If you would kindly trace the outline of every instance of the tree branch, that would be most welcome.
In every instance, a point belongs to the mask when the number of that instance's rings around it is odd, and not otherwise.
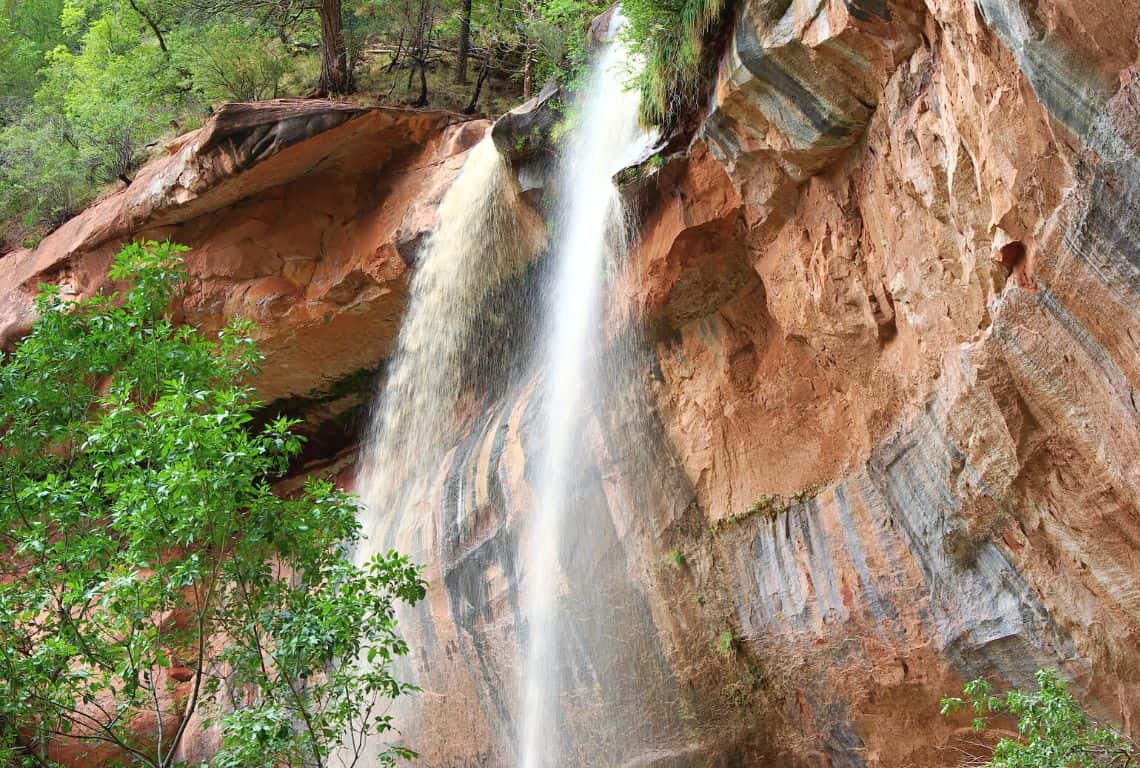
[[[165,40],[156,22],[152,19],[150,15],[145,12],[137,5],[136,0],[127,0],[130,6],[147,24],[151,29],[155,35],[161,50],[165,54],[169,53]]]

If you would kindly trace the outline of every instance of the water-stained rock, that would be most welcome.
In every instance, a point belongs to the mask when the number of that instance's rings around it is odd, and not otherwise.
[[[914,2],[844,2],[840,0],[792,0],[788,2],[743,2],[738,5],[731,41],[720,68],[713,105],[702,129],[715,153],[731,167],[773,163],[772,171],[799,182],[825,167],[861,137],[877,105],[886,80],[917,44],[922,22],[922,6]]]
[[[563,102],[565,95],[557,83],[551,82],[546,85],[538,95],[500,117],[492,126],[491,135],[496,148],[512,165],[517,166],[533,159],[540,154],[545,154],[552,159],[555,148],[555,142],[551,135],[563,115]]]

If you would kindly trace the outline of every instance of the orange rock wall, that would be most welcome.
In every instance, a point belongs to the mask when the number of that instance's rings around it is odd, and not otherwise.
[[[663,380],[654,394],[667,436],[714,534],[687,545],[716,556],[745,645],[781,695],[762,694],[765,725],[778,745],[815,765],[952,765],[963,742],[936,714],[937,697],[975,674],[1026,686],[1037,667],[1062,667],[1091,711],[1131,727],[1140,709],[1140,672],[1134,652],[1140,627],[1131,596],[1140,586],[1140,362],[1139,89],[1140,9],[1129,3],[850,3],[791,2],[740,7],[708,119],[691,149],[659,173],[660,206],[650,216],[630,286],[651,317]],[[743,262],[751,267],[736,292],[701,317],[691,317],[685,285]],[[858,78],[835,74],[855,60]]]

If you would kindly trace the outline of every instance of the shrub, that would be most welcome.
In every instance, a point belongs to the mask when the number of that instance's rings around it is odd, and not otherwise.
[[[622,9],[628,21],[622,32],[630,46],[644,58],[644,67],[638,79],[641,95],[642,118],[644,122],[668,127],[683,114],[700,103],[705,82],[705,47],[707,38],[720,20],[726,8],[725,0],[623,0]]]
[[[256,24],[235,20],[213,25],[201,31],[196,39],[177,49],[176,62],[189,73],[193,85],[207,101],[214,103],[228,101],[249,101],[276,98],[281,94],[282,83],[293,68],[293,61],[280,40],[266,35]]]
[[[65,121],[56,118],[42,117],[36,113],[0,130],[0,218],[21,231],[34,231],[40,223],[57,224],[74,214],[92,195],[94,186],[84,168],[80,149],[71,141]],[[19,235],[19,230],[8,235]]]
[[[159,47],[145,40],[137,26],[112,13],[88,21],[81,8],[65,6],[66,28],[77,44],[72,47],[59,45],[43,54],[42,67],[34,80],[40,84],[34,95],[28,94],[23,108],[0,133],[0,217],[30,233],[57,225],[90,201],[102,186],[117,180],[127,180],[145,156],[148,144],[162,135],[171,120],[185,108],[179,75]],[[20,46],[26,56],[33,46],[25,39]]]
[[[43,114],[59,114],[69,123],[71,140],[79,147],[91,177],[101,183],[129,173],[140,159],[144,145],[161,135],[183,108],[184,85],[181,75],[168,56],[129,19],[115,14],[105,14],[80,26],[78,51],[61,45],[48,54],[44,83],[35,99]]]
[[[1096,723],[1086,715],[1056,671],[1040,670],[1035,675],[1039,690],[1031,693],[1016,689],[1004,694],[994,694],[990,683],[979,678],[966,684],[962,697],[946,697],[941,702],[941,713],[948,716],[968,705],[973,711],[973,728],[980,732],[987,729],[992,715],[1007,715],[1017,720],[1018,739],[1002,738],[995,747],[991,759],[984,764],[990,768],[1126,768],[1140,764],[1140,748],[1113,726]]]
[[[528,38],[534,46],[539,81],[555,78],[572,87],[581,81],[587,69],[588,60],[587,31],[593,18],[606,9],[606,4],[590,0],[546,0],[537,6],[537,13],[528,17],[525,25]]]
[[[63,740],[117,749],[120,765],[170,768],[192,717],[219,718],[224,744],[217,766],[323,768],[342,743],[360,745],[363,734],[387,731],[392,723],[379,705],[413,689],[393,676],[389,664],[408,649],[396,630],[395,603],[421,600],[426,590],[418,569],[397,553],[380,554],[359,568],[347,554],[360,537],[355,500],[326,481],[312,481],[297,495],[283,499],[270,488],[302,446],[289,420],[277,418],[258,430],[251,427],[258,404],[246,382],[260,361],[245,322],[234,322],[215,339],[171,322],[169,308],[185,281],[177,245],[150,243],[127,246],[116,258],[111,277],[130,286],[125,293],[66,303],[54,287],[43,287],[33,332],[0,367],[0,740],[0,755],[14,764],[48,766],[48,742]],[[163,730],[173,697],[183,702],[175,724]],[[159,722],[157,733],[139,734],[132,723]],[[408,755],[394,747],[382,759]]]

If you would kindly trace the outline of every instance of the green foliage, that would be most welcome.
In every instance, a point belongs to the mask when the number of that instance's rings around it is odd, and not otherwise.
[[[38,114],[21,116],[19,121],[0,129],[0,218],[19,223],[21,231],[34,231],[40,222],[57,224],[74,214],[88,199],[91,193],[90,176],[85,172],[80,148],[69,141],[69,128],[65,121],[54,117],[42,117]]]
[[[680,549],[672,549],[668,555],[668,560],[673,567],[679,570],[683,569],[687,562],[685,555]]]
[[[546,0],[537,4],[527,23],[527,33],[535,43],[538,76],[540,80],[556,79],[572,88],[581,82],[587,69],[589,52],[586,35],[591,21],[596,16],[605,11],[609,4],[595,0]]]
[[[730,627],[725,627],[718,636],[713,649],[721,656],[727,658],[733,655],[739,646],[740,638]]]
[[[32,242],[111,186],[129,182],[138,166],[158,150],[164,135],[194,127],[213,106],[228,100],[251,100],[310,94],[319,78],[324,41],[318,10],[323,4],[305,0],[0,0],[0,240]],[[552,77],[573,88],[580,84],[588,59],[587,31],[591,20],[609,6],[604,0],[528,0],[508,3],[465,0],[343,0],[344,33],[349,67],[359,70],[358,82],[370,96],[382,100],[467,111],[506,110]],[[625,0],[625,37],[647,64],[638,77],[645,121],[667,125],[700,101],[705,41],[723,13],[723,0]],[[460,48],[468,51],[467,77],[456,77]]]
[[[77,50],[60,45],[46,55],[45,80],[36,97],[37,104],[44,115],[59,115],[67,121],[68,138],[78,149],[82,163],[97,184],[131,173],[139,161],[144,145],[159,135],[180,110],[178,95],[181,84],[180,74],[150,35],[145,34],[130,13],[96,13],[67,4],[64,11],[67,22],[64,30],[73,32]]]
[[[973,713],[973,728],[979,732],[987,729],[992,715],[1008,715],[1017,721],[1018,739],[1001,738],[987,764],[990,768],[1125,768],[1140,764],[1140,748],[1114,727],[1097,724],[1086,715],[1056,671],[1040,669],[1035,676],[1039,689],[1032,693],[1016,689],[1004,694],[994,694],[990,683],[981,679],[970,681],[964,688],[964,697],[949,697],[941,700],[942,715],[951,715],[968,705]]]
[[[195,127],[220,102],[310,95],[320,79],[324,38],[320,12],[328,4],[301,0],[0,0],[0,242],[0,246],[37,238],[79,210],[104,190],[130,181],[138,166],[159,150],[163,136]],[[455,65],[463,0],[343,0],[342,20],[349,67],[363,70],[369,96],[388,101],[419,102],[422,78],[422,104],[461,110],[491,107],[502,111],[517,103],[524,82],[536,87],[551,69],[538,53],[540,30],[559,42],[566,34],[544,22],[530,3],[471,2],[468,81],[455,83]],[[570,35],[581,37],[584,26],[576,16]]]
[[[644,68],[638,78],[642,96],[641,101],[642,118],[646,123],[666,126],[685,112],[694,108],[699,104],[704,83],[703,69],[706,38],[720,20],[726,6],[725,0],[622,0],[622,10],[628,20],[622,32],[629,45],[644,58]]]
[[[44,54],[55,47],[61,40],[60,16],[62,8],[62,0],[39,0],[33,3],[22,0],[3,0],[0,5],[3,10],[0,14],[0,125],[6,124],[29,104],[39,83],[38,71],[42,63]]]
[[[33,27],[35,36],[16,35],[8,40],[12,49],[21,52],[23,71],[14,87],[20,89],[7,124],[0,132],[0,216],[9,221],[19,220],[26,231],[34,231],[40,225],[53,226],[74,213],[110,181],[128,177],[144,156],[147,144],[160,136],[170,122],[187,109],[182,76],[151,34],[146,33],[129,6],[69,1],[57,7],[54,27],[43,18]],[[16,17],[10,14],[6,20],[11,31]]]
[[[296,70],[298,62],[289,56],[281,40],[268,34],[262,27],[248,20],[228,19],[199,29],[191,39],[176,49],[174,60],[189,76],[196,91],[208,102],[249,101],[276,98],[282,94],[283,83],[288,75]]]
[[[257,403],[245,382],[259,364],[248,323],[237,320],[213,339],[171,322],[169,308],[184,281],[178,245],[146,243],[127,246],[116,259],[110,276],[128,286],[127,292],[68,303],[53,286],[43,286],[34,330],[0,368],[0,655],[0,756],[46,766],[48,739],[114,747],[125,766],[169,766],[192,715],[220,718],[224,744],[215,766],[325,766],[345,734],[356,745],[364,732],[386,732],[392,723],[377,705],[413,689],[393,677],[388,663],[408,650],[396,631],[394,604],[422,599],[425,588],[418,569],[397,553],[380,554],[361,569],[346,554],[360,537],[355,500],[324,481],[312,481],[296,496],[281,498],[269,486],[302,447],[288,419],[275,419],[259,430],[251,428]],[[179,681],[186,708],[177,723],[148,736],[131,728],[144,714],[159,722]]]

